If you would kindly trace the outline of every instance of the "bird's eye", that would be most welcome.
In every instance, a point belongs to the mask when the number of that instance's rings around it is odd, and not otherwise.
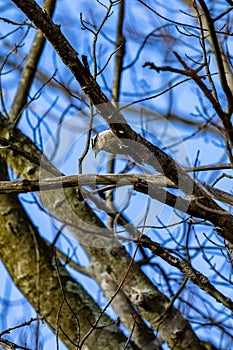
[[[96,142],[96,134],[91,140],[91,147],[93,148],[95,146]]]

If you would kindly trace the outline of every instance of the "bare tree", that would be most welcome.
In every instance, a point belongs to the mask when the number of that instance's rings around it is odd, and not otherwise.
[[[232,345],[232,257],[233,197],[231,193],[233,129],[231,117],[233,109],[232,40],[232,1],[172,1],[114,0],[81,2],[45,0],[42,7],[33,0],[12,0],[0,2],[2,30],[1,37],[1,89],[0,144],[1,155],[0,208],[0,256],[9,276],[24,298],[19,312],[10,296],[9,282],[3,283],[1,304],[4,311],[1,318],[0,344],[4,348],[38,349],[46,345],[44,323],[53,331],[54,348],[83,349],[227,349]]]

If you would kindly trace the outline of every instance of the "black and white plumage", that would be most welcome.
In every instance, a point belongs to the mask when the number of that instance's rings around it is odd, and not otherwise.
[[[141,160],[133,150],[128,146],[122,143],[120,139],[116,137],[114,133],[109,129],[101,132],[94,136],[91,141],[92,148],[95,154],[95,156],[102,150],[103,150],[109,153],[116,154],[123,154],[125,155],[129,154],[137,163],[141,164],[142,162]]]
[[[103,150],[109,153],[118,154],[125,154],[127,151],[127,146],[123,145],[119,138],[117,138],[111,130],[104,130],[93,137],[91,141],[93,151],[95,152],[95,155],[97,155],[99,151]]]

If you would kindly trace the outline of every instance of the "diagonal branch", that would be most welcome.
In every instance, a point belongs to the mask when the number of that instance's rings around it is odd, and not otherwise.
[[[227,113],[231,116],[233,109],[233,98],[231,90],[228,85],[225,72],[224,67],[222,56],[216,32],[214,25],[214,21],[211,16],[208,8],[204,0],[199,0],[199,2],[202,8],[206,18],[209,32],[212,42],[212,46],[214,50],[215,58],[217,63],[220,80],[222,88],[226,96],[228,103],[228,109]]]
[[[139,147],[138,151],[143,162],[151,164],[156,170],[159,162],[165,176],[167,177],[186,194],[190,194],[190,190],[193,189],[194,195],[201,198],[200,203],[206,207],[216,210],[223,210],[204,192],[200,188],[173,159],[157,147],[132,130],[132,128],[127,124],[125,119],[107,98],[91,75],[88,69],[80,61],[76,52],[62,33],[59,25],[55,25],[50,17],[32,0],[25,1],[23,0],[12,0],[43,33],[53,46],[65,64],[71,71],[83,90],[96,107],[99,113],[103,116],[110,126],[112,130],[116,135],[124,140],[133,140]],[[226,211],[221,215],[215,216],[213,223],[222,228],[221,232],[223,237],[230,241],[233,241],[232,233],[233,217]]]
[[[17,89],[17,92],[13,102],[9,116],[10,119],[16,126],[18,122],[24,109],[27,105],[27,100],[31,86],[35,76],[40,58],[43,51],[46,39],[41,32],[37,32],[36,36],[31,49],[24,66],[21,77],[19,85]],[[44,11],[48,13],[48,15],[52,17],[55,8],[56,0],[45,0],[43,5]]]

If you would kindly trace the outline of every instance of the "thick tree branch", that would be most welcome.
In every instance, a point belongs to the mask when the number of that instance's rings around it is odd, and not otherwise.
[[[108,272],[109,276],[116,284],[120,283],[123,273],[127,270],[130,258],[124,247],[120,247],[114,235],[109,232],[98,218],[84,201],[79,201],[76,193],[73,189],[49,190],[49,196],[42,197],[43,192],[40,193],[42,202],[46,209],[48,210],[60,220],[64,222],[72,223],[71,229],[81,243],[85,244],[85,249],[91,261],[92,265],[93,276],[96,280],[99,274]],[[150,300],[151,304],[157,306],[147,310],[147,304],[144,305],[140,303],[140,313],[156,330],[158,317],[167,310],[165,307],[168,300],[153,284],[142,271],[136,263],[133,265],[129,275],[124,285],[124,292],[128,299],[134,304],[136,298]],[[187,322],[176,308],[172,308],[172,314],[167,315],[159,329],[160,333],[163,338],[171,347],[175,344],[181,348],[187,349],[187,344],[190,344],[190,350],[196,350],[197,347],[204,350],[206,349],[200,346],[200,342]],[[12,156],[11,151],[4,147],[1,151],[9,166],[21,177],[29,178],[38,177],[39,167],[33,164],[28,160],[20,156]],[[4,137],[13,137],[17,142],[17,146],[22,148],[28,150],[38,158],[42,156],[40,152],[36,147],[34,143],[24,135],[17,128],[11,129],[6,120],[0,118],[0,135]],[[177,340],[173,338],[178,329],[184,330]],[[102,245],[109,249],[101,249]]]
[[[99,112],[106,120],[115,134],[123,140],[133,140],[138,146],[138,152],[143,162],[148,163],[157,168],[159,162],[165,176],[167,177],[186,194],[190,194],[190,190],[193,189],[194,195],[200,198],[201,205],[216,211],[222,209],[204,192],[201,189],[178,165],[173,159],[157,147],[132,130],[132,129],[126,122],[122,114],[120,114],[103,93],[97,83],[93,78],[90,73],[78,58],[76,51],[72,47],[62,33],[59,25],[55,25],[49,16],[32,0],[25,1],[21,0],[12,0],[44,34],[54,47],[61,58],[74,75],[83,90],[96,107]],[[221,233],[223,237],[230,241],[233,241],[232,232],[231,228],[233,224],[233,218],[226,212],[221,215],[215,216],[213,224],[222,227]]]
[[[87,322],[87,318],[93,323],[101,311],[99,307],[91,298],[83,288],[73,279],[59,262],[56,263],[58,271],[55,271],[54,256],[54,249],[40,237],[35,227],[31,222],[16,196],[14,195],[2,195],[0,203],[0,242],[1,246],[0,255],[6,267],[17,286],[40,315],[45,318],[52,329],[59,332],[59,336],[68,347],[70,349],[78,349],[78,343],[90,329],[90,323]],[[120,348],[127,340],[117,329],[117,328],[105,314],[101,321],[101,325],[113,324],[109,327],[105,327],[95,331],[86,341],[86,345],[88,349],[101,349],[106,348],[114,350]],[[1,159],[1,179],[7,179],[7,170]],[[135,345],[129,344],[130,349],[139,350]],[[59,326],[57,330],[57,318],[60,309]],[[37,260],[37,249],[39,254],[39,260]],[[39,276],[34,272],[39,271]],[[39,293],[39,306],[38,303],[38,291]],[[56,276],[59,272],[59,278]]]

